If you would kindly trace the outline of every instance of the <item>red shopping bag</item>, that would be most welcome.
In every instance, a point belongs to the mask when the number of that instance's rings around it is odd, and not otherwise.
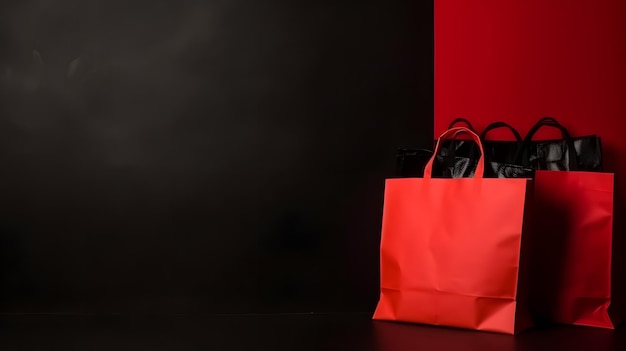
[[[614,327],[609,308],[611,301],[611,270],[614,191],[614,178],[612,173],[564,171],[536,171],[534,197],[536,226],[533,230],[537,242],[533,245],[537,259],[532,272],[532,304],[539,317],[553,322],[610,328]]]
[[[480,156],[474,178],[431,178],[433,158],[425,167],[424,178],[410,178],[390,179],[386,181],[381,242],[381,295],[373,317],[377,320],[401,321],[472,329],[513,334],[531,325],[527,306],[526,255],[522,255],[522,238],[527,226],[527,206],[530,192],[530,179],[484,178],[484,159]],[[466,128],[452,128],[440,136],[434,155],[444,140],[454,137],[461,132],[468,133],[480,147],[481,155],[484,153],[478,136]]]

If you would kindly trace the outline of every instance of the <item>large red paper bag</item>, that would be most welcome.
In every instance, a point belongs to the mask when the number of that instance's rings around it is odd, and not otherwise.
[[[531,180],[524,179],[483,178],[484,162],[481,155],[474,178],[459,178],[453,179],[431,178],[433,158],[426,165],[423,178],[387,179],[385,189],[381,245],[381,294],[373,319],[431,324],[513,334],[529,326],[530,320],[526,304],[526,262],[522,255],[522,239],[526,226]],[[440,136],[434,155],[444,140],[456,137],[460,132],[469,133],[484,154],[478,135],[465,128],[452,128]]]

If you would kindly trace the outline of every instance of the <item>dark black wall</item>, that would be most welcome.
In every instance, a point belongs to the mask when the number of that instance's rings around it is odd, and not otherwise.
[[[0,312],[179,313],[305,311],[372,311],[378,296],[378,248],[384,178],[394,174],[396,146],[428,146],[432,139],[433,33],[432,2],[411,0],[317,1],[272,0],[158,1],[62,1],[24,0],[1,2],[0,15]]]

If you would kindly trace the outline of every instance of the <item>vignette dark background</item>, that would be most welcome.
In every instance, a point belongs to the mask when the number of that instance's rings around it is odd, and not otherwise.
[[[393,175],[397,146],[431,146],[433,113],[433,2],[401,0],[332,1],[243,0],[185,1],[63,1],[23,0],[0,3],[0,313],[199,313],[371,311],[378,297],[378,251],[384,178]]]

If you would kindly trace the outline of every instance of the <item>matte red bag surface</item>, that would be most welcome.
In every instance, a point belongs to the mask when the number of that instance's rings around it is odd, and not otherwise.
[[[611,278],[612,232],[614,196],[614,178],[613,173],[553,171],[537,171],[535,177],[535,190],[534,194],[536,226],[533,231],[536,235],[535,255],[540,258],[533,269],[533,305],[536,305],[539,316],[558,323],[572,324],[610,328],[615,327],[608,310],[611,302]]]
[[[373,319],[431,324],[513,334],[531,325],[526,303],[527,284],[521,267],[526,265],[521,253],[523,233],[526,229],[528,196],[530,189],[530,179],[483,178],[484,164],[481,156],[474,178],[431,178],[433,158],[426,165],[423,178],[390,179],[386,181],[381,242],[381,294]],[[439,138],[437,149],[442,141],[462,132],[470,134],[483,151],[478,136],[465,128],[451,128]]]

